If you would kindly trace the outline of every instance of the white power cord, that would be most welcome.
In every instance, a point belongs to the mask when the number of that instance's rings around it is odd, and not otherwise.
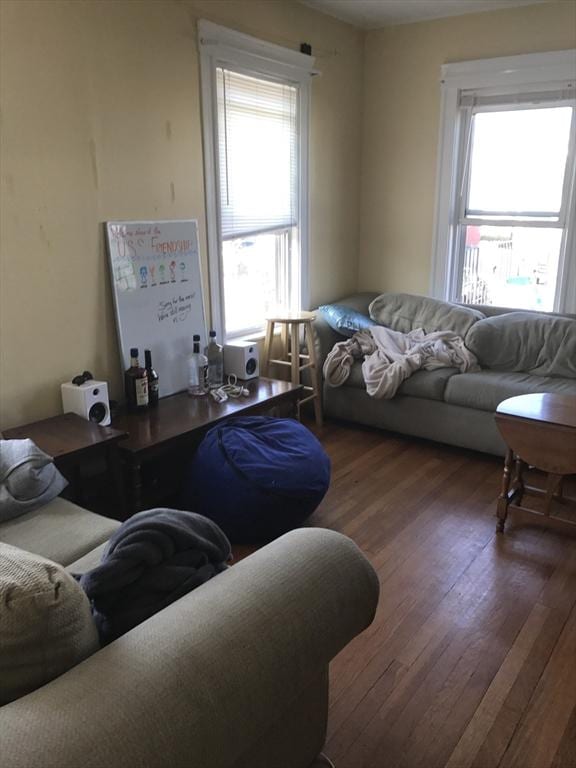
[[[232,374],[228,376],[228,383],[216,389],[210,391],[210,395],[216,402],[221,403],[225,402],[230,398],[248,397],[250,393],[248,389],[241,384],[238,384],[238,380],[236,375]]]

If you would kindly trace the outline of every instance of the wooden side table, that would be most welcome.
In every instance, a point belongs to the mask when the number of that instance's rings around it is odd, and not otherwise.
[[[314,405],[316,425],[322,426],[323,421],[321,399],[317,366],[317,360],[314,339],[313,323],[315,316],[313,312],[302,311],[284,314],[280,316],[267,319],[267,326],[262,366],[264,375],[268,375],[271,364],[289,367],[291,372],[291,383],[297,386],[301,385],[301,374],[305,369],[310,371],[311,386],[301,386],[304,390],[313,393],[299,400],[299,407],[306,402],[312,400]],[[281,329],[282,358],[271,358],[272,345],[274,336],[275,323],[279,325]],[[300,328],[303,328],[304,341],[307,348],[307,353],[300,353]]]
[[[557,501],[569,506],[575,500],[563,498],[562,485],[564,477],[576,473],[576,396],[551,394],[530,394],[507,399],[498,405],[495,417],[497,425],[507,446],[501,492],[498,500],[497,513],[497,532],[503,532],[509,509],[513,510],[515,516],[529,522],[544,522],[550,528],[576,533],[576,522],[552,513]],[[524,472],[529,465],[547,473],[546,490],[525,485]],[[522,505],[525,494],[544,496],[544,511],[540,512]]]
[[[79,504],[83,504],[82,485],[82,466],[85,462],[100,455],[104,457],[115,496],[118,518],[125,517],[125,497],[118,452],[118,442],[127,437],[127,433],[123,430],[100,426],[72,413],[61,415],[3,431],[5,439],[32,439],[37,446],[54,458],[55,464],[70,483],[68,496]]]

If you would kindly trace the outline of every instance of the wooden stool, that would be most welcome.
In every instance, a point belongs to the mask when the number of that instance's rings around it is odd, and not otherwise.
[[[299,401],[298,407],[310,400],[314,400],[315,420],[319,427],[323,423],[316,354],[312,324],[315,318],[314,312],[301,312],[287,313],[280,316],[267,319],[267,325],[262,369],[263,375],[267,377],[270,364],[291,367],[291,382],[296,385],[301,385],[301,372],[306,369],[310,370],[311,386],[304,386],[305,390],[313,393]],[[271,353],[274,334],[275,324],[279,324],[281,328],[281,358],[271,358]],[[300,353],[300,326],[304,328],[304,339],[307,349],[307,354]]]

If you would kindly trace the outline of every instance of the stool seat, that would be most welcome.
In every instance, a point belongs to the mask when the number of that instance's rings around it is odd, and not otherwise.
[[[277,316],[271,316],[267,318],[267,322],[284,323],[303,323],[309,321],[314,321],[316,316],[314,312],[308,311],[299,311],[297,312],[287,312]]]
[[[280,315],[267,318],[267,324],[262,369],[263,375],[267,376],[271,365],[289,367],[291,371],[291,382],[296,385],[302,385],[304,390],[311,392],[309,396],[302,398],[298,404],[298,412],[303,403],[313,400],[316,422],[320,427],[323,422],[318,376],[316,350],[314,340],[313,322],[315,318],[315,313],[308,311],[297,312],[285,312]],[[275,327],[277,323],[280,327],[280,357],[274,359],[271,355]],[[305,370],[309,370],[311,386],[303,386],[301,380],[301,373]],[[300,331],[302,327],[304,342],[307,349],[306,353],[300,352]]]

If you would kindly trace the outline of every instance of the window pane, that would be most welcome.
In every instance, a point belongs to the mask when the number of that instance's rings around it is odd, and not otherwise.
[[[567,156],[572,110],[571,106],[554,108],[528,109],[477,113],[473,120],[473,141],[471,155],[471,171],[469,198],[467,211],[491,211],[495,213],[530,212],[541,212],[558,213],[561,205],[563,182]]]
[[[467,226],[466,231],[466,240],[460,301],[464,303],[477,303],[545,311],[553,311],[557,276],[558,262],[562,233],[562,229],[525,227]]]
[[[224,241],[222,245],[226,334],[231,335],[263,327],[266,316],[272,314],[279,308],[289,308],[290,255],[291,231],[285,231],[280,233],[262,234],[251,237],[241,238]]]

